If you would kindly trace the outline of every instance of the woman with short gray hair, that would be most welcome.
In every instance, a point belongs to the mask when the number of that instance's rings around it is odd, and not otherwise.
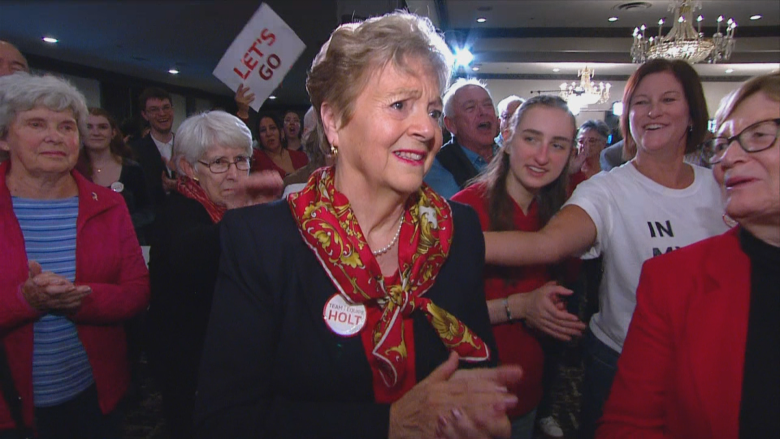
[[[4,385],[0,406],[0,437],[14,437],[10,430],[20,431],[34,427],[39,438],[68,437],[101,439],[121,437],[121,417],[115,408],[127,390],[129,379],[126,340],[123,323],[142,311],[148,303],[149,285],[148,274],[125,202],[119,194],[90,182],[74,170],[79,153],[80,133],[84,133],[87,109],[83,95],[66,81],[52,76],[37,76],[18,73],[0,78],[0,149],[8,153],[9,159],[0,166],[0,248],[0,343],[3,347],[0,361],[2,381],[11,380],[13,385]]]
[[[586,180],[601,171],[600,158],[601,152],[607,145],[610,133],[610,128],[604,121],[598,120],[588,120],[579,127],[576,140],[577,145],[574,159],[570,168],[570,194],[579,183]]]
[[[163,412],[173,438],[194,438],[192,416],[198,369],[219,259],[219,223],[226,210],[276,199],[276,189],[281,189],[281,179],[276,172],[270,171],[249,175],[252,152],[252,135],[243,121],[223,111],[212,111],[188,117],[178,128],[174,139],[173,160],[180,176],[176,189],[155,222],[150,253],[151,301],[148,318],[149,351],[152,371],[162,390]]]

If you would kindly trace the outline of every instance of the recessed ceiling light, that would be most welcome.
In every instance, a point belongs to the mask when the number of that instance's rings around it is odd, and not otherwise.
[[[274,95],[270,95],[268,98],[268,99],[273,100],[275,100],[277,97]]]
[[[45,42],[53,44],[58,42],[59,40],[55,38],[51,37],[44,37],[41,39]]]
[[[726,73],[733,73],[734,71],[734,69],[728,68],[730,69],[726,69],[725,72]]]
[[[750,20],[758,20],[762,18],[762,15],[760,14],[755,14],[750,17]]]
[[[553,72],[559,72],[560,70],[560,68],[553,68]]]
[[[483,17],[480,17],[475,20],[479,23],[484,23],[488,20],[487,19]]]
[[[477,66],[473,66],[472,69],[472,71],[479,71],[480,68]]]
[[[170,68],[168,72],[173,75],[179,74],[179,71],[177,69],[173,68]]]
[[[608,20],[609,22],[613,22],[618,21],[619,18],[615,16],[611,17],[609,17]]]

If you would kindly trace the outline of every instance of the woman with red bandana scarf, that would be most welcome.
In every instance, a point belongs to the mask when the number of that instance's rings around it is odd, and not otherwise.
[[[276,203],[228,212],[222,222],[222,255],[203,357],[195,419],[200,437],[314,437],[353,438],[509,437],[508,411],[518,400],[505,389],[519,380],[520,370],[514,365],[491,369],[497,358],[482,285],[482,240],[478,218],[471,209],[456,203],[449,204],[422,182],[442,143],[441,96],[450,74],[450,51],[427,19],[399,12],[337,28],[315,59],[306,85],[317,113],[323,146],[333,150],[336,165],[314,172],[303,190]]]

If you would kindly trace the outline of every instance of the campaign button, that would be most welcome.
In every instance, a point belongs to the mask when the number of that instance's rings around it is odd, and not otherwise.
[[[323,309],[323,319],[331,331],[341,336],[347,337],[352,336],[360,332],[365,325],[367,313],[364,304],[352,304],[347,302],[340,294],[336,293],[328,300]]]

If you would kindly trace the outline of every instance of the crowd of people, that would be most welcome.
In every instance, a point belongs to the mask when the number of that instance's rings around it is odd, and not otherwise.
[[[700,76],[687,62],[656,59],[640,65],[625,86],[618,144],[607,145],[615,132],[599,119],[578,125],[566,102],[557,96],[507,97],[496,106],[486,84],[474,79],[451,80],[452,53],[429,20],[402,11],[337,27],[314,59],[305,84],[312,104],[307,114],[261,112],[254,127],[248,125],[254,93],[242,86],[235,93],[236,113],[214,110],[191,115],[174,130],[173,99],[165,90],[149,86],[139,97],[140,115],[150,131],[131,140],[109,111],[88,107],[81,92],[60,77],[30,74],[27,60],[12,44],[0,41],[0,237],[4,262],[0,270],[0,439],[122,438],[125,399],[142,350],[162,396],[162,412],[171,438],[505,438],[564,437],[554,415],[551,387],[558,378],[563,342],[582,339],[584,368],[578,438],[748,438],[780,436],[780,338],[777,264],[780,252],[780,73],[764,74],[736,87],[715,113],[716,132],[708,132],[709,113]],[[150,246],[148,264],[140,246]]]

